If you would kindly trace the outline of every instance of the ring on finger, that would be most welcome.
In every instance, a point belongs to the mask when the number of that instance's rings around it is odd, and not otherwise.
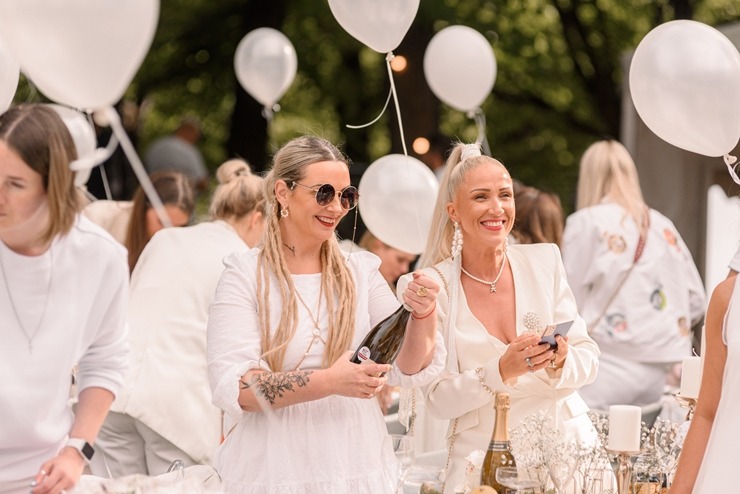
[[[416,291],[417,296],[422,297],[422,298],[427,296],[428,295],[428,291],[426,287],[420,285],[418,289]]]
[[[528,366],[529,367],[531,368],[535,365],[532,362],[530,357],[526,357],[525,360]]]
[[[556,368],[557,366],[556,361],[555,359],[551,359],[549,362],[548,366],[551,368]]]

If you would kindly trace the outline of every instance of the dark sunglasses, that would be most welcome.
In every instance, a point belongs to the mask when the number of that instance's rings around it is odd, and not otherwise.
[[[348,186],[337,192],[335,188],[330,184],[323,184],[316,187],[307,186],[299,183],[297,181],[293,181],[290,187],[292,191],[297,185],[315,192],[315,198],[317,203],[323,207],[330,205],[334,200],[337,194],[339,194],[341,207],[346,210],[350,210],[356,207],[359,197],[358,189],[354,186]]]

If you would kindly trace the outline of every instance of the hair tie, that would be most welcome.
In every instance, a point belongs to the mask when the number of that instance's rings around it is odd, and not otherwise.
[[[461,155],[461,162],[463,162],[469,158],[481,156],[481,152],[479,144],[466,144],[463,148]]]

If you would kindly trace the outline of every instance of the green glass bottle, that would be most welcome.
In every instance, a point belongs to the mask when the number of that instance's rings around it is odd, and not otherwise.
[[[514,457],[511,452],[508,428],[508,415],[511,399],[508,393],[497,392],[494,400],[495,406],[495,421],[491,440],[485,457],[483,463],[481,473],[481,485],[487,485],[493,487],[497,493],[501,494],[506,492],[506,488],[496,481],[496,470],[500,467],[516,465]]]

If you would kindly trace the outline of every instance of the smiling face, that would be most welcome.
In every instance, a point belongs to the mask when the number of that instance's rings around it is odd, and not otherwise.
[[[502,246],[514,225],[515,211],[512,180],[507,170],[500,164],[488,161],[469,170],[457,189],[455,197],[447,206],[448,213],[451,219],[458,222],[463,235],[464,249],[474,249],[483,250]]]
[[[38,232],[45,227],[48,220],[48,202],[42,176],[26,164],[15,151],[10,148],[5,141],[0,140],[0,239],[6,242],[24,232]]]
[[[349,212],[341,206],[338,192],[350,185],[350,179],[349,170],[346,164],[340,161],[322,161],[308,165],[304,169],[304,175],[298,182],[304,186],[296,185],[291,188],[289,183],[278,181],[276,188],[276,194],[280,203],[288,208],[289,215],[280,220],[283,239],[287,244],[292,245],[301,244],[308,248],[312,244],[319,245],[330,238],[334,234],[337,224]],[[325,206],[318,204],[316,200],[316,189],[323,184],[331,184],[337,193],[331,203]]]

